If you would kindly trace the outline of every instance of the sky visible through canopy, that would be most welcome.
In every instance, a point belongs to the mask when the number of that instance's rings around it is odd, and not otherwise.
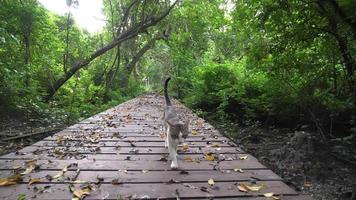
[[[104,27],[105,23],[105,17],[102,13],[103,4],[101,0],[79,0],[79,6],[75,8],[68,8],[66,4],[66,0],[38,0],[44,7],[53,12],[60,15],[64,15],[70,10],[72,15],[74,18],[77,25],[85,29],[91,33],[94,33],[99,31]]]

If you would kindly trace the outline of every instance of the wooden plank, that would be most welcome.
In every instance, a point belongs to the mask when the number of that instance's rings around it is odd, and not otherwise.
[[[47,174],[52,177],[58,174],[61,170],[45,171],[37,171],[23,176],[22,184],[28,184],[31,178],[36,178],[40,179],[40,183],[69,183],[74,180],[78,180],[96,183],[99,177],[101,179],[100,183],[105,183],[110,184],[113,180],[118,179],[122,183],[159,183],[182,182],[207,182],[208,179],[212,178],[215,182],[248,181],[252,180],[267,181],[281,181],[281,178],[270,170],[266,169],[262,170],[245,170],[243,173],[231,171],[184,171],[185,175],[180,171],[148,171],[146,174],[141,171],[116,171],[118,170],[110,171],[82,171],[77,175],[76,171],[67,171],[61,178],[55,179],[46,179]],[[11,170],[6,170],[0,171],[0,177],[8,177],[14,174]]]
[[[52,153],[44,152],[39,155],[31,154],[33,153],[21,154],[11,153],[0,157],[1,160],[32,160],[30,159],[47,160],[57,159],[64,160],[103,160],[107,161],[114,160],[129,160],[133,161],[137,160],[148,161],[163,161],[168,157],[168,153],[166,154],[136,154],[132,155],[114,154],[67,154],[63,156],[59,155],[54,156]],[[228,161],[233,158],[234,160],[239,159],[240,156],[247,155],[245,154],[215,154],[216,160],[224,160]],[[203,160],[204,156],[201,154],[180,154],[177,159],[183,161],[186,159],[190,158],[194,160]]]
[[[33,144],[31,145],[34,146],[40,146],[38,147],[45,146],[49,147],[62,146],[96,146],[117,147],[117,146],[124,147],[163,147],[164,145],[164,141],[162,140],[163,141],[145,142],[140,141],[136,142],[129,141],[107,142],[101,142],[95,143],[79,141],[65,141],[61,142],[53,141],[40,141]],[[202,147],[211,146],[215,148],[222,147],[227,147],[236,146],[232,143],[225,143],[220,141],[214,142],[206,142],[198,141],[196,142],[187,142],[190,148],[191,147]]]
[[[97,161],[89,160],[78,160],[74,161],[70,160],[53,160],[49,161],[45,160],[38,160],[39,169],[44,170],[60,170],[64,168],[64,167],[73,163],[77,164],[77,168],[81,170],[100,170],[104,171],[109,170],[151,170],[155,171],[160,170],[172,170],[168,162],[156,161],[149,161],[151,162],[143,161],[120,161],[112,160],[111,162],[98,160]],[[215,162],[210,161],[192,162],[181,161],[179,164],[180,169],[189,170],[234,170],[235,168],[244,169],[266,169],[266,167],[254,159],[247,160],[239,160]],[[0,160],[0,170],[10,170],[15,169],[19,166],[24,166],[24,161],[18,160]]]
[[[144,132],[140,131],[136,132],[130,131],[91,131],[73,130],[67,129],[65,130],[57,133],[53,136],[51,137],[57,137],[61,136],[66,137],[78,137],[76,138],[83,137],[89,137],[93,135],[100,135],[98,136],[102,138],[109,137],[114,137],[118,138],[127,137],[160,137],[161,133],[156,131],[154,132]],[[216,133],[208,133],[206,134],[189,135],[186,139],[193,138],[207,138],[224,140],[228,140],[229,139]]]
[[[139,142],[137,141],[146,142],[152,142],[163,141],[165,140],[157,136],[144,136],[140,135],[142,136],[124,136],[120,138],[114,137],[102,137],[97,140],[101,142],[107,142],[126,141],[130,141]],[[224,137],[216,137],[216,138],[200,136],[195,136],[197,137],[189,137],[184,141],[189,142],[194,142],[201,141],[212,142],[219,141],[224,142],[228,142],[228,139]],[[72,141],[76,141],[85,140],[87,139],[82,136],[77,135],[79,136],[70,137],[66,140]],[[46,141],[56,141],[57,136],[50,136],[44,139]]]
[[[118,147],[120,146],[113,147],[107,146],[99,147],[59,147],[61,146],[55,147],[47,147],[29,146],[17,151],[20,153],[28,153],[37,152],[36,154],[50,151],[49,152],[60,155],[65,153],[72,152],[83,154],[86,153],[91,154],[95,153],[96,154],[105,154],[109,153],[114,154],[164,154],[168,153],[167,148],[163,147],[154,147],[150,148],[144,147]],[[210,147],[189,147],[188,149],[183,151],[181,149],[177,149],[179,154],[204,154],[209,153],[222,154],[243,153],[244,151],[237,147],[222,147],[218,148]]]
[[[257,184],[263,184],[266,186],[258,192],[245,193],[238,190],[236,185],[232,182],[218,182],[212,187],[205,183],[190,183],[188,186],[181,183],[165,184],[160,183],[156,184],[152,183],[148,184],[121,184],[117,185],[107,184],[101,184],[98,186],[93,186],[95,190],[88,196],[84,199],[118,199],[121,197],[130,197],[134,199],[157,199],[176,198],[178,193],[180,198],[186,198],[191,199],[196,198],[219,197],[252,197],[261,196],[265,193],[270,192],[277,194],[281,194],[296,195],[297,193],[282,182],[278,181],[266,181],[262,182],[257,182]],[[26,198],[30,198],[36,195],[35,199],[55,199],[59,200],[72,198],[72,194],[69,190],[68,184],[37,184],[29,186],[21,184],[16,186],[2,187],[0,189],[0,193],[3,199],[16,199],[18,194],[22,192],[26,195]],[[40,193],[34,191],[34,187],[41,188],[46,186],[49,187]],[[206,190],[201,190],[202,186],[208,189]]]

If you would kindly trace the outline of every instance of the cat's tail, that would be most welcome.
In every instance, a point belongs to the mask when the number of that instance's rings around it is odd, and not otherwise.
[[[164,87],[164,95],[167,107],[168,106],[172,105],[172,104],[169,98],[167,89],[168,85],[168,81],[169,82],[171,78],[169,77],[165,80]]]

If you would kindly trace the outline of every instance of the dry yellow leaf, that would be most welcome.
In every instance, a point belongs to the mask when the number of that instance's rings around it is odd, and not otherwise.
[[[189,148],[188,144],[184,143],[182,147],[183,151],[187,151]]]
[[[52,177],[55,179],[62,177],[64,174],[64,173],[65,172],[61,171],[56,175]]]
[[[281,198],[277,196],[272,196],[272,199],[277,200],[281,200]]]
[[[240,156],[239,159],[241,160],[245,160],[249,157],[245,156]]]
[[[208,184],[212,186],[213,184],[214,186],[214,181],[211,177],[208,181]]]
[[[213,155],[211,154],[206,154],[205,157],[205,159],[209,161],[213,161],[215,159]]]
[[[199,134],[196,130],[192,130],[192,135],[198,135]]]
[[[90,194],[90,189],[88,188],[84,188],[86,189],[76,189],[73,193],[73,195],[81,199],[83,197]]]
[[[33,171],[34,167],[32,164],[30,167],[29,165],[28,169],[27,167],[25,171],[21,173],[21,175],[25,175],[31,173]]]
[[[246,189],[245,185],[240,184],[236,187],[241,191],[244,192],[248,192],[247,187]]]
[[[212,147],[217,148],[221,147],[220,146],[218,143],[214,143],[212,146]]]
[[[31,166],[31,165],[35,165],[37,161],[37,159],[33,159],[25,161],[25,164]]]
[[[265,197],[271,197],[275,194],[272,192],[263,194]]]
[[[165,136],[164,132],[160,132],[159,135],[160,133],[160,138],[163,139],[165,138]]]
[[[67,172],[68,170],[68,166],[66,165],[62,170],[63,172]]]
[[[15,165],[14,164],[13,169],[17,170],[15,169],[19,169],[23,166],[19,165]]]
[[[36,183],[39,183],[40,181],[40,179],[38,178],[31,178],[28,184],[29,185]]]
[[[242,185],[248,190],[253,192],[257,192],[261,190],[263,187],[263,185],[258,185],[256,184],[250,185],[243,183],[239,184]]]
[[[64,167],[58,174],[53,177],[55,179],[62,177],[64,174],[64,173],[68,171],[68,166],[67,165],[65,166]]]
[[[16,174],[16,175],[11,176],[7,178],[4,178],[0,179],[0,186],[5,186],[17,184],[17,182],[18,182],[22,181],[22,177],[20,175]]]
[[[74,180],[76,181],[71,181],[71,183],[78,184],[88,183],[86,182],[88,181],[80,180]]]
[[[184,160],[186,162],[194,162],[193,158],[189,157],[185,157]]]
[[[62,143],[60,142],[64,141],[64,136],[62,135],[58,136],[57,135],[56,142],[57,144]]]
[[[0,187],[3,186],[13,185],[18,184],[16,182],[4,179],[0,179]]]
[[[142,170],[143,173],[148,173],[148,170],[144,170],[146,169]]]

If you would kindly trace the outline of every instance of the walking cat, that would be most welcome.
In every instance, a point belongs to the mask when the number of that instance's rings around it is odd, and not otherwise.
[[[162,120],[163,118],[163,125],[165,136],[165,147],[168,147],[169,155],[171,159],[171,168],[174,169],[178,168],[177,153],[177,145],[185,141],[184,140],[188,135],[190,131],[189,128],[189,119],[185,122],[181,121],[178,117],[175,107],[172,104],[169,98],[167,89],[168,85],[168,81],[169,82],[171,78],[167,78],[165,81],[164,86],[164,94],[166,105],[163,115]]]

